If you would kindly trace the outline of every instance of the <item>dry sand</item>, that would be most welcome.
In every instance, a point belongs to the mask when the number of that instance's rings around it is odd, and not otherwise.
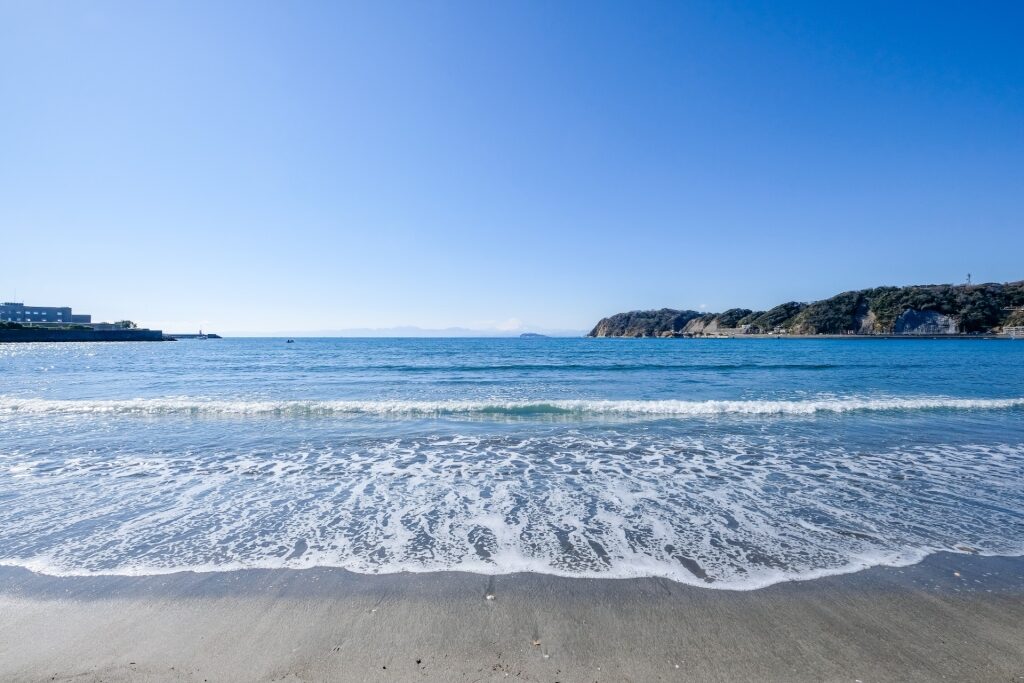
[[[858,573],[741,592],[692,587],[658,579],[612,580],[568,579],[528,574],[492,577],[460,573],[364,576],[333,569],[250,571],[141,577],[51,578],[16,569],[0,569],[0,681],[562,681],[984,681],[1024,681],[1024,559],[939,554],[912,568],[875,568]]]

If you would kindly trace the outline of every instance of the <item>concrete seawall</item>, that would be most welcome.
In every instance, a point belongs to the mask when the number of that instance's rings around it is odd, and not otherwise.
[[[0,343],[55,342],[121,342],[144,341],[164,341],[164,336],[161,330],[137,329],[109,330],[22,328],[24,329],[0,329]]]

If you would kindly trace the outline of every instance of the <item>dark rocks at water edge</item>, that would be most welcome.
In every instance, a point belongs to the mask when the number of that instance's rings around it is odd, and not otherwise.
[[[621,313],[602,319],[587,336],[594,337],[677,337],[730,336],[748,334],[839,335],[914,335],[945,336],[963,334],[999,334],[1024,326],[1024,280],[1010,283],[991,283],[972,285],[927,285],[900,287],[885,287],[845,292],[824,300],[809,303],[789,302],[764,311],[736,308],[719,313],[703,313],[691,310],[662,309]]]

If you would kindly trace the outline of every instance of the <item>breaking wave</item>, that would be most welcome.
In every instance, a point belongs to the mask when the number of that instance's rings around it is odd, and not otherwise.
[[[786,436],[660,436],[644,439],[614,430],[567,431],[535,436],[458,435],[374,438],[253,450],[190,449],[157,455],[125,445],[99,452],[86,445],[61,454],[0,452],[0,495],[8,495],[0,516],[0,563],[57,575],[128,574],[329,566],[365,573],[456,570],[493,574],[530,571],[567,576],[618,578],[655,575],[709,588],[754,589],[775,583],[854,571],[879,564],[906,566],[936,551],[1010,555],[1024,552],[1024,510],[1020,483],[1024,474],[1024,444],[940,444],[863,451],[837,444],[795,444]]]
[[[720,415],[801,415],[877,411],[962,410],[1004,410],[1024,407],[1024,398],[983,399],[977,398],[927,397],[901,398],[840,397],[799,400],[605,400],[491,401],[449,400],[433,401],[399,400],[259,401],[182,398],[144,398],[109,400],[65,400],[0,397],[0,414],[98,414],[267,416],[318,416],[371,415],[389,416],[500,415],[519,416],[540,415],[692,417],[708,417]]]

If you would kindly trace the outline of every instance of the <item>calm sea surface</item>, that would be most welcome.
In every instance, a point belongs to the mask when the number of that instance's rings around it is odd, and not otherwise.
[[[488,573],[534,571],[574,576],[660,576],[711,587],[748,588],[886,563],[909,563],[937,551],[1024,554],[1024,342],[980,341],[785,340],[403,339],[228,339],[155,344],[0,345],[0,563],[56,574],[128,574],[263,567],[338,566],[365,573],[459,569]]]

